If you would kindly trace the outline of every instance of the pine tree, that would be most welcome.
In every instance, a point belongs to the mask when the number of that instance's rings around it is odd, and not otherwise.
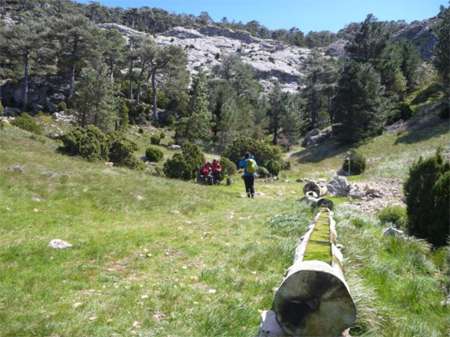
[[[378,134],[381,129],[382,116],[381,113],[383,89],[380,83],[380,77],[370,64],[349,61],[344,68],[340,79],[338,83],[336,96],[333,101],[333,111],[335,118],[334,132],[340,140],[345,143],[352,143],[357,142],[365,138]]]
[[[75,92],[75,84],[77,75],[88,62],[90,60],[98,59],[100,57],[98,47],[93,34],[95,29],[85,16],[70,14],[65,14],[54,22],[52,32],[59,43],[58,54],[59,70],[68,77],[69,85],[69,100]]]
[[[420,54],[417,48],[409,41],[404,41],[401,43],[402,51],[402,60],[401,69],[406,80],[407,88],[408,92],[414,90],[417,85],[418,75],[418,69],[422,61]]]
[[[376,17],[372,14],[369,14],[365,20],[361,25],[359,31],[357,32],[353,41],[347,45],[346,49],[352,59],[361,62],[369,62],[375,65],[379,59],[386,45],[389,36],[382,22],[378,22]]]
[[[283,96],[280,85],[276,82],[269,96],[270,108],[268,112],[269,122],[269,131],[272,135],[272,142],[275,146],[278,142],[278,138],[280,129],[281,120],[283,111]]]
[[[283,134],[286,138],[288,142],[288,149],[289,147],[299,141],[301,128],[300,111],[301,102],[299,97],[295,95],[291,95],[285,94],[285,98],[283,101],[283,110],[282,117],[280,122]]]
[[[188,117],[185,117],[180,120],[177,126],[177,138],[186,141],[193,142],[210,140],[211,132],[211,123],[212,117],[209,110],[209,106],[206,75],[201,72],[196,77],[193,84],[190,103],[190,112]]]
[[[117,111],[117,100],[114,96],[114,85],[109,81],[108,67],[104,64],[100,62],[95,63],[82,69],[77,85],[77,89],[74,98],[74,105],[77,111],[77,119],[80,126],[85,127],[91,124],[96,126],[106,132],[113,131],[118,120]]]
[[[0,41],[0,49],[9,62],[13,64],[17,64],[22,70],[23,81],[22,98],[22,106],[24,110],[28,108],[30,78],[33,68],[44,67],[51,51],[47,46],[46,41],[46,37],[48,30],[44,21],[36,19],[26,13],[18,17],[18,23],[1,31],[3,35]]]

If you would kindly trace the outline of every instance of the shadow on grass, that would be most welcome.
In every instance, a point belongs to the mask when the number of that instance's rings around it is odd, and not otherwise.
[[[395,142],[395,144],[411,144],[424,141],[429,139],[435,137],[442,135],[450,131],[450,120],[435,119],[431,119],[425,123],[420,125],[420,127],[414,127],[408,130],[407,133],[399,137]]]
[[[328,158],[330,158],[343,153],[347,152],[351,147],[350,145],[344,145],[340,144],[335,140],[330,140],[326,142],[319,145],[302,150],[292,155],[293,158],[297,158],[299,163],[316,163]]]

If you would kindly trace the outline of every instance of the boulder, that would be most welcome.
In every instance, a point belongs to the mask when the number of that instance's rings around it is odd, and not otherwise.
[[[169,145],[169,149],[172,150],[180,150],[181,148],[181,146],[180,145],[172,144],[173,145]]]
[[[333,128],[329,127],[322,130],[316,129],[314,129],[308,132],[305,136],[301,145],[306,148],[309,147],[318,145],[322,143],[328,139],[332,136],[332,129]]]
[[[330,194],[334,196],[346,196],[350,193],[351,186],[346,178],[342,176],[336,175],[336,177],[335,175],[329,183],[328,181],[327,187]]]

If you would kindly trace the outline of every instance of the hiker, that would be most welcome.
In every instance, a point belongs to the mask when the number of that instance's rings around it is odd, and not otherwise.
[[[257,169],[257,164],[253,157],[250,153],[246,153],[244,157],[244,159],[239,162],[239,167],[244,170],[243,179],[244,179],[245,187],[248,199],[249,198],[254,198],[255,195],[254,182]]]
[[[219,161],[215,159],[215,161],[214,159],[211,166],[213,181],[214,184],[218,184],[220,181],[220,177],[222,170],[222,168]]]
[[[201,182],[207,184],[212,184],[213,182],[212,170],[212,166],[210,162],[206,162],[201,168],[200,170],[200,174]]]

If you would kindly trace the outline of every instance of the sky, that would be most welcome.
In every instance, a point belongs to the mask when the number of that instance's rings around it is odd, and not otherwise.
[[[349,23],[363,21],[367,14],[372,13],[380,20],[404,20],[408,22],[416,20],[421,20],[435,16],[439,11],[440,5],[448,5],[448,0],[99,0],[102,4],[110,6],[131,7],[140,7],[145,6],[162,8],[170,12],[198,15],[201,11],[207,11],[213,19],[217,21],[224,17],[238,21],[246,22],[256,20],[271,29],[297,27],[305,32],[327,30],[336,32]],[[87,3],[91,0],[80,0],[78,2]]]

